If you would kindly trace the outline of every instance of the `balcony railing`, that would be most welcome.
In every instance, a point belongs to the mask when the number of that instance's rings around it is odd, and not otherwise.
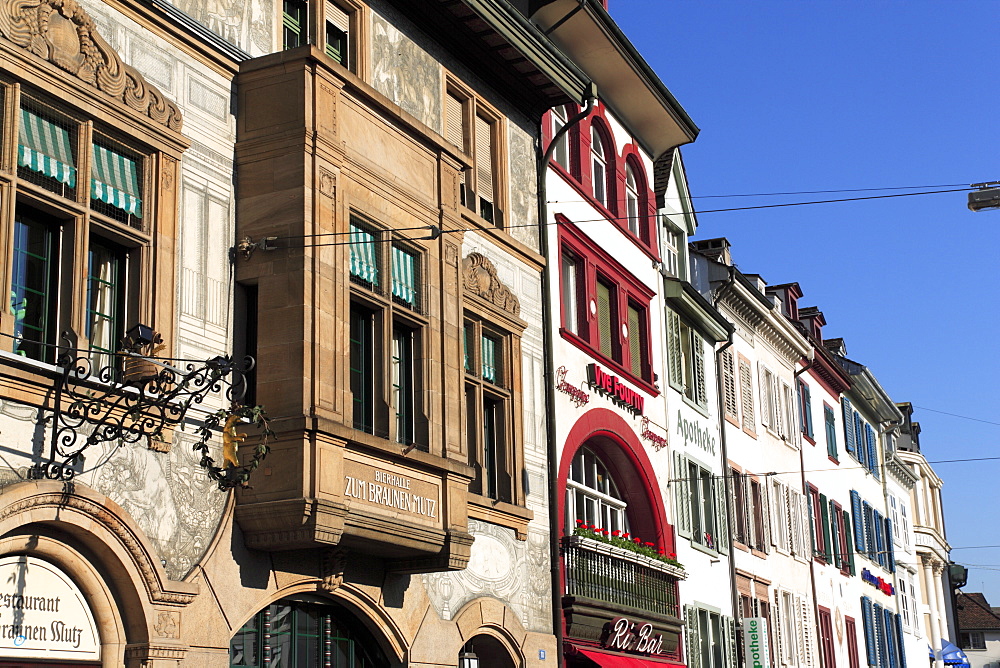
[[[565,567],[565,594],[594,599],[613,604],[627,606],[663,615],[679,616],[677,585],[679,579],[685,577],[684,569],[645,556],[580,536],[563,537],[562,550]]]

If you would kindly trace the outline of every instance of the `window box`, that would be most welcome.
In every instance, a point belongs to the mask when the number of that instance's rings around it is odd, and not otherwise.
[[[576,548],[597,554],[604,555],[673,576],[680,580],[687,579],[687,571],[682,567],[673,565],[657,559],[587,537],[576,535],[563,537],[563,546]]]

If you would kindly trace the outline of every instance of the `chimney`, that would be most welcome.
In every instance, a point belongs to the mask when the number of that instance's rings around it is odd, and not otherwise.
[[[695,251],[708,258],[727,266],[733,266],[730,250],[731,246],[727,238],[717,238],[704,240],[692,241],[691,245]]]
[[[830,352],[841,357],[846,357],[846,346],[842,338],[835,338],[823,341],[823,346]]]

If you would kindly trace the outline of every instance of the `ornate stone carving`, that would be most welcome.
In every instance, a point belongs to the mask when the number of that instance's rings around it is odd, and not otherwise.
[[[335,548],[323,550],[321,556],[321,573],[323,580],[319,587],[326,592],[332,592],[339,588],[343,582],[344,571],[346,563],[347,551],[342,548]]]
[[[464,285],[466,290],[475,294],[503,310],[515,316],[519,316],[520,310],[519,300],[513,292],[498,279],[496,269],[492,262],[482,254],[474,252],[468,255],[463,261]]]
[[[328,171],[320,169],[319,178],[319,187],[320,193],[328,197],[333,198],[335,197],[336,189],[336,179],[334,175]]]
[[[157,638],[179,639],[180,635],[180,613],[175,611],[162,611],[157,614],[157,618],[154,626],[154,630]]]
[[[114,50],[97,31],[93,20],[75,0],[0,0],[0,34],[15,44],[48,61],[159,123],[179,132],[183,126],[180,109],[133,68],[125,64]]]

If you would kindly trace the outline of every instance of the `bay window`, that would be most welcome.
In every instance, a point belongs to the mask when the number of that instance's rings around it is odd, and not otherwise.
[[[406,444],[426,447],[423,436],[424,424],[420,399],[422,330],[426,322],[422,312],[423,302],[420,290],[422,265],[419,251],[393,240],[391,232],[375,226],[353,215],[350,222],[350,278],[353,288],[350,312],[349,361],[354,429]]]

